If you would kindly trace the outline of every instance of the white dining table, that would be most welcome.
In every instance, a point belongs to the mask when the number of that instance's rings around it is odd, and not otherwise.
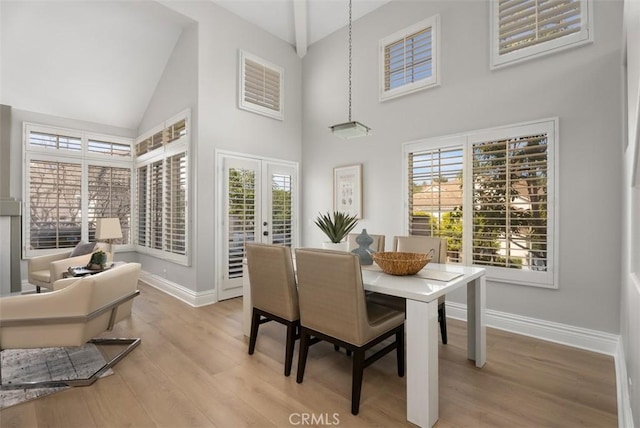
[[[467,358],[475,361],[476,367],[482,368],[486,361],[485,290],[485,269],[454,264],[438,264],[430,263],[416,275],[404,276],[397,276],[386,274],[376,265],[362,267],[363,282],[365,290],[406,298],[406,350],[407,420],[421,427],[431,427],[437,422],[439,401],[438,392],[438,346],[439,340],[438,317],[438,298],[466,285],[467,305]],[[250,283],[245,264],[243,287],[243,331],[246,336],[250,335],[251,311]]]

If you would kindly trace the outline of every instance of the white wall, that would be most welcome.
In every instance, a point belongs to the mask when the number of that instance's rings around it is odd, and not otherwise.
[[[191,109],[191,125],[193,130],[198,130],[198,23],[194,24],[184,28],[169,59],[145,113],[138,128],[138,135],[141,135],[182,111],[186,109]],[[196,271],[190,266],[185,266],[160,259],[144,253],[138,253],[138,259],[144,267],[144,271],[185,287],[195,290],[196,278]],[[197,132],[191,132],[190,164],[195,166],[197,157],[198,136]],[[193,230],[193,211],[188,221],[192,237],[198,233]],[[188,200],[190,207],[194,196],[193,189],[197,186],[191,186]],[[192,168],[190,177],[193,184],[196,179],[195,168]]]
[[[301,158],[301,63],[293,47],[210,2],[164,2],[167,7],[197,22],[198,33],[197,46],[197,143],[192,163],[194,174],[192,184],[192,267],[186,268],[161,261],[154,262],[147,256],[143,262],[145,269],[157,274],[159,269],[167,269],[167,278],[196,292],[203,292],[213,290],[220,275],[215,268],[215,189],[216,185],[215,164],[215,150],[220,149],[299,162]],[[284,120],[280,121],[237,109],[238,49],[243,49],[283,68],[284,72]],[[157,104],[168,105],[155,95],[147,112],[159,110]],[[151,121],[145,118],[144,123],[152,127]],[[158,91],[164,91],[163,86],[159,84]],[[170,85],[181,85],[175,81]]]
[[[635,426],[640,428],[640,2],[633,0],[625,0],[624,5],[624,14],[626,30],[627,72],[626,96],[627,106],[627,146],[623,156],[623,208],[622,212],[623,226],[623,251],[621,307],[621,335],[627,375],[630,382],[629,389],[630,402]]]
[[[622,138],[620,127],[621,107],[620,86],[622,2],[595,1],[595,43],[496,71],[489,71],[489,9],[487,1],[435,1],[421,2],[396,0],[353,23],[353,118],[374,128],[374,136],[344,141],[329,135],[327,126],[347,120],[347,37],[344,29],[312,45],[303,61],[303,245],[314,246],[322,242],[322,234],[311,222],[317,212],[332,209],[332,167],[363,163],[364,218],[360,223],[369,233],[400,234],[405,211],[402,205],[402,193],[406,187],[402,177],[402,144],[414,140],[555,116],[560,119],[559,161],[559,288],[555,290],[508,284],[488,283],[487,308],[504,312],[617,334],[619,326],[621,234],[617,214],[621,205],[620,181]],[[441,15],[441,86],[381,103],[378,99],[378,40],[434,14]]]

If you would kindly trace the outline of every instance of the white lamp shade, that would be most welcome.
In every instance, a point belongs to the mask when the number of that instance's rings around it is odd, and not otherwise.
[[[120,222],[118,218],[98,218],[96,225],[96,232],[95,236],[96,240],[118,239],[122,238],[122,233],[120,225]]]

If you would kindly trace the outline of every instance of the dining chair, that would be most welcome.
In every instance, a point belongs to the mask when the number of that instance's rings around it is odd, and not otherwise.
[[[311,336],[327,341],[345,348],[353,353],[352,370],[352,395],[351,414],[358,415],[364,368],[395,349],[397,360],[397,372],[400,377],[404,377],[404,313],[366,301],[359,256],[351,253],[317,249],[295,249],[296,256],[301,332],[297,378],[297,383],[303,382]],[[396,340],[366,358],[366,354],[372,347],[394,335]]]
[[[447,255],[447,242],[446,238],[419,236],[411,235],[413,236],[394,236],[393,245],[393,251],[402,252],[423,253],[427,253],[433,249],[434,253],[431,262],[436,263],[446,263]],[[397,310],[403,310],[406,306],[406,300],[402,298],[376,293],[370,293],[367,298],[372,302],[393,308]],[[445,309],[445,297],[441,296],[438,300],[438,319],[440,327],[441,336],[443,344],[447,344],[446,310]]]
[[[295,276],[290,247],[268,244],[246,243],[247,266],[250,280],[250,286],[253,309],[248,354],[253,355],[255,348],[259,325],[271,321],[275,321],[286,326],[285,364],[284,371],[285,376],[290,376],[295,342],[299,337],[300,320]]]
[[[376,252],[385,252],[385,235],[381,235],[369,234],[373,241],[369,248]],[[347,237],[348,247],[348,251],[352,251],[352,250],[357,248],[360,246],[356,242],[356,238],[360,235],[357,233],[350,233]]]

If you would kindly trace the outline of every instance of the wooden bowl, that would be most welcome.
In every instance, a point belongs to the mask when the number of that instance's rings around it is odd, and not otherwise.
[[[400,276],[416,274],[430,262],[432,258],[428,254],[420,253],[392,252],[378,252],[372,254],[372,258],[385,273]]]

